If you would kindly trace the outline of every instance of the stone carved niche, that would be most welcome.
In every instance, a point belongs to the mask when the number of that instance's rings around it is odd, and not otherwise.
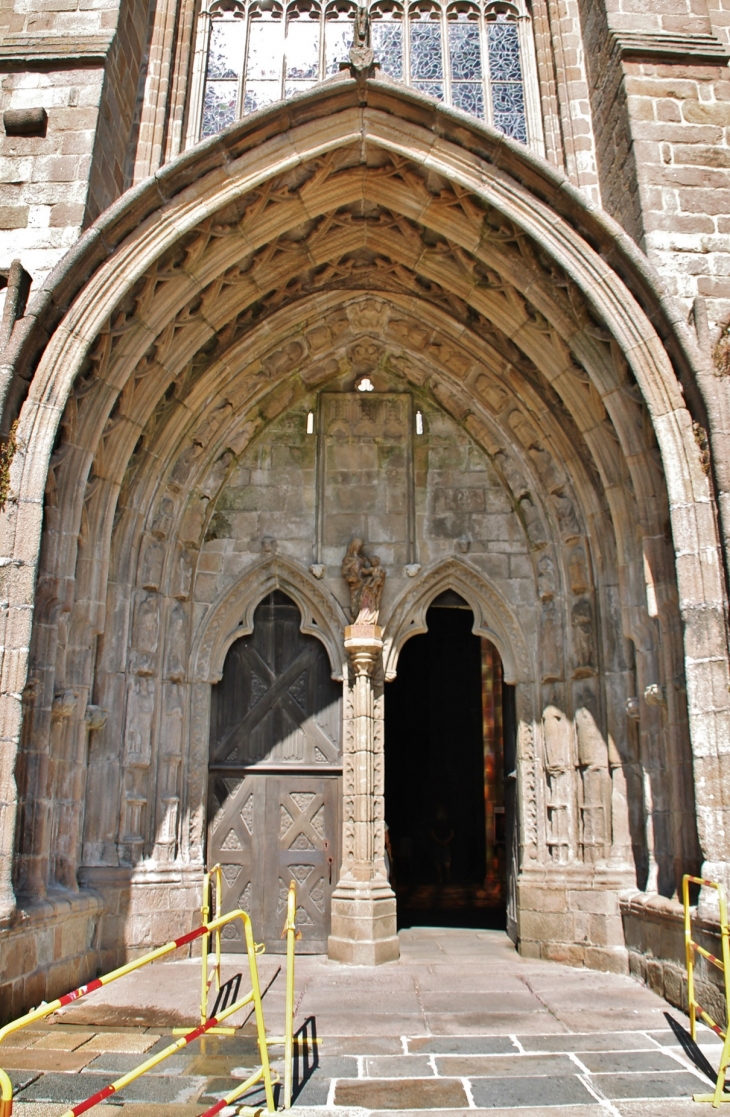
[[[209,470],[201,487],[202,493],[211,499],[215,497],[223,482],[234,459],[234,455],[231,450],[226,450],[213,464]]]
[[[541,613],[540,628],[540,666],[542,682],[553,682],[562,679],[562,627],[557,605],[553,598],[549,597],[543,601]]]
[[[196,494],[190,500],[184,515],[180,531],[180,537],[183,543],[195,546],[199,544],[202,534],[210,498],[201,494]]]
[[[159,506],[151,527],[151,532],[154,537],[161,540],[167,537],[171,528],[175,509],[174,501],[168,497],[163,497],[160,502]]]
[[[571,622],[573,633],[574,669],[573,674],[574,678],[584,678],[596,674],[595,651],[593,625],[593,612],[591,602],[586,598],[582,598],[574,604],[571,613]]]
[[[138,598],[133,627],[131,665],[135,673],[140,676],[152,676],[156,672],[159,637],[160,610],[158,596],[146,593]]]
[[[153,539],[145,546],[141,567],[141,583],[144,589],[150,591],[158,591],[161,585],[165,554],[165,549],[162,542]]]
[[[554,597],[555,591],[555,580],[554,565],[550,557],[546,554],[542,554],[537,565],[537,571],[538,593],[541,601],[546,602]]]
[[[588,592],[590,585],[585,551],[582,545],[578,545],[571,550],[568,560],[568,568],[572,594],[580,595]]]
[[[145,676],[137,676],[129,679],[124,744],[124,759],[126,767],[148,767],[151,759],[151,741],[155,704],[155,692],[156,688],[154,680]]]
[[[178,791],[178,781],[183,747],[184,689],[177,682],[164,687],[163,714],[160,739],[159,797],[157,811],[157,837],[155,847],[155,855],[158,860],[173,861],[177,852],[180,797]]]
[[[185,488],[189,477],[192,472],[194,467],[203,453],[204,447],[198,443],[194,443],[181,452],[171,472],[171,480],[172,484],[181,490]]]
[[[581,838],[584,860],[592,862],[605,858],[610,837],[610,787],[608,769],[608,747],[590,709],[582,705],[575,713],[575,723],[582,788],[581,824]]]
[[[563,492],[559,491],[552,496],[553,503],[558,521],[561,536],[567,543],[579,537],[582,533],[572,500]]]
[[[171,593],[174,598],[183,601],[188,601],[191,592],[194,563],[194,553],[181,543],[176,544],[171,580]]]
[[[175,682],[181,682],[185,676],[185,666],[187,658],[187,618],[184,606],[178,601],[173,605],[168,618],[166,670],[167,678]]]
[[[543,711],[544,762],[547,785],[547,843],[550,859],[557,863],[565,863],[570,860],[572,843],[571,838],[571,808],[573,793],[573,728],[566,714],[555,706],[549,705]]]

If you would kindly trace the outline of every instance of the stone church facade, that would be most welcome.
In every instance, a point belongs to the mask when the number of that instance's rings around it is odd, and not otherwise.
[[[15,1014],[194,926],[204,865],[223,862],[225,903],[249,907],[273,948],[287,876],[297,876],[305,944],[339,961],[370,965],[397,958],[396,897],[386,869],[390,694],[438,602],[464,609],[503,693],[502,768],[506,809],[502,870],[507,929],[523,953],[644,975],[678,999],[678,887],[687,870],[730,884],[728,586],[730,562],[730,177],[730,16],[719,1],[473,0],[318,4],[315,0],[2,1],[1,20],[0,269],[5,291],[0,366],[2,390],[0,904],[3,1013]],[[359,538],[368,571],[383,570],[375,609],[353,613],[342,559]],[[700,901],[710,935],[714,910]]]

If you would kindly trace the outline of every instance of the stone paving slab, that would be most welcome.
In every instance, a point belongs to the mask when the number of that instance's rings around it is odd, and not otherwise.
[[[506,1108],[526,1106],[562,1106],[571,1104],[598,1105],[598,1101],[590,1092],[584,1083],[577,1075],[569,1076],[557,1076],[523,1077],[512,1075],[508,1077],[500,1077],[471,1080],[471,1093],[476,1107],[493,1108],[499,1106]]]
[[[364,1076],[370,1078],[425,1078],[434,1076],[435,1071],[429,1056],[405,1055],[395,1056],[368,1057],[364,1058]]]
[[[435,1060],[439,1075],[445,1077],[490,1077],[507,1076],[530,1077],[542,1075],[575,1075],[577,1070],[576,1064],[568,1055],[560,1054],[526,1056],[515,1053],[507,1056],[446,1056]]]
[[[647,1073],[676,1071],[685,1068],[684,1064],[670,1054],[662,1051],[643,1051],[617,1052],[583,1052],[577,1055],[581,1064],[592,1073]]]
[[[404,932],[402,960],[375,969],[338,966],[319,956],[299,956],[296,969],[297,1027],[306,1027],[307,1044],[297,1049],[293,1117],[411,1117],[431,1110],[443,1116],[516,1113],[521,1117],[679,1117],[699,1112],[689,1096],[711,1089],[712,1063],[721,1048],[711,1032],[699,1028],[699,1047],[689,1044],[686,1017],[627,977],[583,971],[517,956],[505,935],[496,932],[432,929]],[[84,1005],[20,1035],[29,1043],[0,1050],[0,1066],[10,1055],[35,1069],[15,1071],[16,1117],[53,1117],[173,1042],[163,1018],[196,1024],[199,962],[190,961],[151,968],[135,1002],[136,974],[122,997],[113,985],[114,1001],[98,996],[95,1008]],[[109,1104],[135,1106],[129,1117],[196,1117],[234,1088],[258,1066],[258,1048],[251,1019],[234,1037],[206,1036],[109,1101],[90,1111],[91,1117],[110,1117]],[[265,958],[265,1014],[270,1033],[283,1033],[284,976],[279,959]],[[223,979],[244,972],[246,959],[227,957]],[[44,1070],[40,1064],[44,1059],[69,1060],[66,1070]],[[271,1066],[282,1076],[282,1046],[270,1049]],[[246,1097],[247,1104],[263,1105],[263,1088],[257,1084]]]
[[[338,1106],[358,1106],[366,1108],[400,1109],[404,1108],[427,1109],[438,1109],[468,1105],[468,1097],[463,1083],[457,1080],[431,1079],[404,1079],[384,1081],[373,1080],[337,1081],[334,1094],[334,1103]]]
[[[112,1033],[108,1032],[98,1033],[88,1042],[84,1045],[85,1049],[97,1052],[112,1052],[143,1053],[148,1051],[155,1046],[159,1039],[158,1035],[146,1033],[140,1034],[132,1032],[128,1029],[126,1033]]]
[[[93,1059],[84,1069],[83,1073],[106,1073],[119,1076],[136,1068],[149,1055],[122,1053],[114,1051],[107,1053],[92,1052]],[[188,1070],[193,1059],[193,1052],[187,1052],[182,1055],[171,1056],[162,1063],[146,1072],[150,1075],[179,1075],[185,1072],[194,1073]]]
[[[525,1036],[520,1036],[520,1045],[526,1052],[555,1052],[566,1051],[585,1052],[618,1050],[623,1051],[634,1050],[654,1050],[657,1042],[654,1037],[658,1033],[630,1032],[622,1032],[618,1031],[605,1034],[598,1033]],[[673,1032],[666,1033],[673,1038],[676,1046],[676,1037]]]
[[[495,1012],[488,1015],[476,1012],[463,1014],[449,1013],[427,1015],[425,1022],[428,1030],[427,1034],[446,1036],[455,1035],[477,1035],[490,1034],[494,1035],[542,1033],[551,1031],[562,1032],[567,1030],[561,1022],[545,1010],[536,1010],[528,1014],[515,1014],[504,1012]]]
[[[7,1049],[2,1052],[2,1063],[3,1069],[32,1070],[51,1072],[55,1071],[66,1072],[77,1072],[86,1066],[94,1057],[94,1053],[90,1052],[85,1055],[79,1052],[48,1050],[38,1050],[34,1047],[18,1050]]]
[[[430,1037],[411,1039],[407,1040],[409,1053],[479,1055],[506,1054],[518,1053],[519,1049],[516,1040],[508,1036],[457,1036],[453,1037]]]
[[[83,1031],[75,1028],[73,1029],[60,1029],[52,1034],[45,1034],[37,1035],[32,1044],[34,1050],[47,1049],[73,1051],[95,1039],[95,1033],[91,1031]]]
[[[594,1074],[591,1079],[601,1093],[608,1099],[647,1098],[671,1098],[686,1097],[698,1092],[709,1092],[709,1082],[705,1086],[698,1077],[683,1071],[655,1074]]]

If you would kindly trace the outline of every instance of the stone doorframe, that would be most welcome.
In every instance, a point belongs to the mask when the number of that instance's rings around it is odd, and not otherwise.
[[[276,554],[252,567],[212,605],[192,645],[190,668],[190,745],[187,794],[191,823],[202,839],[205,829],[207,750],[210,718],[211,686],[221,679],[226,653],[237,639],[252,632],[255,606],[276,588],[290,596],[301,610],[301,631],[319,638],[327,650],[334,679],[343,681],[343,810],[342,865],[332,904],[332,932],[329,945],[330,958],[353,964],[374,964],[398,958],[395,897],[387,879],[384,858],[384,683],[396,678],[398,658],[408,638],[427,631],[425,616],[431,602],[449,588],[463,597],[474,611],[474,633],[492,640],[500,652],[507,682],[516,684],[519,724],[525,729],[518,734],[518,788],[522,786],[519,773],[520,757],[530,751],[520,747],[521,736],[528,745],[537,695],[534,691],[537,666],[518,618],[488,578],[464,561],[450,557],[421,572],[395,602],[384,620],[383,639],[370,640],[368,648],[345,638],[347,618],[342,606],[302,565]]]
[[[446,590],[453,590],[465,599],[474,613],[474,633],[492,640],[502,656],[506,681],[517,685],[518,733],[518,797],[522,786],[535,786],[534,781],[520,779],[520,757],[529,755],[530,730],[535,714],[537,667],[518,619],[488,578],[464,561],[450,558],[422,571],[404,591],[383,619],[383,630],[375,628],[371,637],[348,629],[345,643],[351,657],[344,687],[343,722],[344,767],[343,790],[343,861],[341,875],[332,900],[332,934],[329,941],[329,957],[345,963],[371,965],[398,958],[395,897],[388,881],[384,857],[385,724],[384,719],[384,684],[396,677],[398,657],[408,638],[427,631],[426,612],[433,600]],[[535,813],[534,803],[524,814],[529,818]]]

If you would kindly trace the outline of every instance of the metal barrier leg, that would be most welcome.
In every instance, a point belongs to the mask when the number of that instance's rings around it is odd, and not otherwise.
[[[723,887],[719,883],[685,874],[683,880],[684,925],[687,972],[687,990],[691,1037],[696,1041],[696,1022],[698,1013],[704,1023],[724,1040],[714,1093],[692,1095],[695,1102],[711,1102],[716,1109],[724,1102],[730,1102],[730,1094],[725,1093],[726,1072],[730,1061],[730,949],[727,910]],[[717,890],[720,914],[722,961],[692,939],[689,894],[689,882]],[[723,972],[726,1004],[726,1020],[724,1031],[696,1000],[694,974],[696,953]]]
[[[0,1070],[0,1117],[11,1117],[12,1111],[13,1088],[9,1076],[2,1070]]]
[[[261,1062],[260,1070],[235,1091],[236,1096],[263,1078],[268,1111],[273,1113],[275,1108],[257,965],[256,950],[249,916],[240,908],[187,933],[142,957],[92,981],[53,1001],[42,1005],[0,1029],[0,1042],[8,1036],[37,1021],[44,1019],[62,1007],[78,1000],[120,978],[164,957],[168,954],[212,932],[219,932],[221,927],[234,920],[240,920],[243,925],[251,976],[251,991],[243,998],[202,1024],[95,1095],[65,1113],[62,1117],[76,1117],[121,1089],[184,1046],[209,1032],[220,1032],[219,1023],[253,1001],[254,1005]],[[7,1074],[0,1069],[0,1117],[12,1117],[12,1084]]]
[[[269,1112],[275,1112],[275,1107],[271,1079],[270,1068],[263,1013],[261,996],[256,957],[256,950],[251,929],[250,920],[245,920],[245,933],[249,963],[254,1006],[257,1028],[258,1043],[262,1067],[264,1074],[265,1094]]]
[[[684,928],[687,977],[687,990],[691,1037],[694,1042],[696,1038],[696,1017],[694,993],[694,954],[691,936],[691,919],[689,901],[689,878],[685,875],[683,883]]]
[[[293,1033],[294,1011],[294,976],[296,925],[296,883],[292,881],[289,888],[287,910],[287,963],[286,986],[285,1025],[285,1065],[284,1088],[284,1108],[291,1109],[293,1082]]]

